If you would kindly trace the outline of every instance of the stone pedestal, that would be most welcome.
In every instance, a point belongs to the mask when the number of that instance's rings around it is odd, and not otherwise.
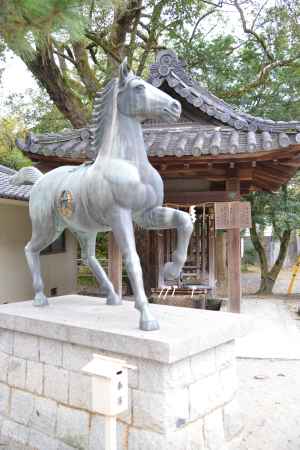
[[[139,368],[129,374],[130,410],[118,418],[118,450],[225,450],[229,441],[239,434],[242,428],[238,406],[236,402],[237,382],[235,362],[235,338],[243,333],[248,327],[248,320],[238,315],[157,305],[150,305],[160,322],[161,331],[143,332],[138,329],[138,315],[130,301],[118,307],[107,306],[102,299],[73,295],[50,299],[50,307],[34,308],[30,301],[0,306],[0,443],[16,444],[15,448],[45,450],[104,450],[104,417],[92,413],[90,409],[90,378],[80,370],[92,357],[95,352],[114,357],[121,357]]]

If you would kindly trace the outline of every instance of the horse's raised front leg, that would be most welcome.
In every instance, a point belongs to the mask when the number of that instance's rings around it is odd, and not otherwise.
[[[144,214],[137,217],[136,222],[142,227],[146,229],[169,229],[173,228],[177,229],[177,247],[172,256],[172,262],[167,262],[163,269],[163,276],[165,280],[173,280],[178,278],[187,258],[187,253],[191,235],[193,231],[193,226],[190,215],[186,212],[166,207],[157,207],[153,209],[145,212]]]
[[[140,312],[140,329],[146,331],[150,331],[159,329],[158,321],[155,319],[150,311],[148,301],[144,289],[142,271],[139,257],[136,250],[134,232],[131,211],[129,210],[121,208],[112,212],[111,225],[114,235],[124,259],[127,271],[135,298],[135,306]]]
[[[80,244],[81,248],[81,254],[83,263],[87,264],[90,269],[94,275],[96,279],[105,292],[107,297],[107,304],[112,305],[120,305],[122,302],[120,298],[115,291],[113,286],[107,275],[101,266],[97,259],[95,255],[96,239],[96,233],[73,232],[77,238]]]

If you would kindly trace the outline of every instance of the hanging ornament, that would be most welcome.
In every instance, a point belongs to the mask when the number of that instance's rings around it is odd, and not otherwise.
[[[196,207],[194,206],[190,206],[189,211],[189,213],[191,217],[192,223],[195,223],[196,221]]]

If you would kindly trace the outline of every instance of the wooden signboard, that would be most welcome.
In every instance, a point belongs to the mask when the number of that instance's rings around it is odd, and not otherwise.
[[[250,202],[232,201],[234,202],[219,202],[214,204],[215,212],[215,229],[222,229],[249,228],[252,226],[251,211],[251,207]]]

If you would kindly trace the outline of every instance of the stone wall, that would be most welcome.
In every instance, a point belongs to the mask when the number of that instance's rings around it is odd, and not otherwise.
[[[228,442],[240,433],[242,427],[239,408],[236,402],[237,382],[234,351],[236,346],[233,340],[171,364],[104,351],[99,348],[99,353],[111,356],[126,358],[129,363],[137,366],[138,370],[129,372],[129,389],[130,409],[118,418],[118,450],[225,450]],[[15,331],[0,329],[0,447],[15,448],[45,450],[104,450],[104,417],[90,412],[90,377],[80,370],[91,358],[96,349],[71,343]]]

